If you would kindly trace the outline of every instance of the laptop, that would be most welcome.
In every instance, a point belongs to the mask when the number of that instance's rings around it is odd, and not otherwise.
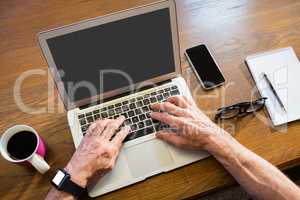
[[[125,140],[114,169],[94,184],[88,187],[88,193],[90,197],[95,197],[146,179],[151,176],[166,172],[202,159],[209,155],[204,152],[196,152],[178,149],[154,137],[156,132],[168,127],[150,118],[150,104],[165,101],[169,96],[182,95],[192,100],[191,92],[181,74],[179,44],[177,27],[175,2],[171,0],[166,0],[99,17],[39,33],[38,38],[40,46],[67,111],[68,122],[76,148],[84,136],[90,124],[98,119],[113,118],[124,115],[126,119],[124,123],[132,128]]]

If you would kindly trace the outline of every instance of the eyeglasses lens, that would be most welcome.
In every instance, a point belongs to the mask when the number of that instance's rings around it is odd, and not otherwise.
[[[234,117],[238,115],[239,113],[239,108],[232,108],[230,109],[225,109],[225,110],[221,112],[220,118],[222,119],[226,119]]]

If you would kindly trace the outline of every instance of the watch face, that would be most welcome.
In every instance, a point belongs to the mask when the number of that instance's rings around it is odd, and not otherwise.
[[[52,181],[56,186],[60,186],[66,175],[62,171],[58,170],[56,175],[55,176],[52,180]]]

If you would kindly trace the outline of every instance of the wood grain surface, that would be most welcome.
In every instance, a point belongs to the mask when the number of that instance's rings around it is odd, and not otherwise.
[[[34,127],[46,141],[48,148],[46,159],[51,166],[51,170],[43,176],[32,169],[12,164],[0,157],[0,199],[43,199],[50,188],[50,180],[57,168],[65,166],[74,151],[74,147],[67,121],[66,115],[56,89],[52,90],[53,82],[47,71],[47,65],[38,46],[36,34],[41,31],[116,11],[151,2],[151,0],[74,0],[70,1],[52,0],[0,0],[0,132],[2,133],[9,127],[16,124],[26,124]],[[193,91],[193,95],[198,105],[212,118],[214,111],[221,106],[248,100],[259,96],[257,92],[253,81],[244,62],[245,57],[250,54],[282,47],[292,46],[300,58],[300,0],[177,0],[178,17],[183,74]],[[100,197],[98,199],[141,199],[145,200],[162,199],[179,199],[190,198],[218,188],[234,184],[233,178],[212,157],[161,175],[155,176],[144,181]],[[300,122],[295,122],[277,129],[272,128],[266,112],[262,110],[255,116],[248,116],[242,119],[221,124],[243,144],[272,163],[281,168],[286,168],[299,163],[300,159]],[[209,92],[203,91],[183,55],[184,49],[204,42],[211,50],[225,75],[227,85]],[[37,70],[40,75],[29,76],[24,80],[20,90],[16,90],[16,83],[22,75],[29,70]],[[33,109],[34,113],[21,109],[15,98],[18,94],[26,106]]]

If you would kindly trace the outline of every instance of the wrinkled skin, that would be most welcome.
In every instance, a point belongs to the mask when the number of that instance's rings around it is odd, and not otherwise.
[[[183,148],[195,150],[206,150],[206,148],[209,138],[210,137],[216,134],[224,133],[224,130],[219,127],[214,123],[192,102],[181,96],[175,96],[167,99],[167,101],[162,103],[154,104],[151,106],[153,110],[159,110],[165,112],[152,112],[151,117],[162,122],[171,126],[171,127],[177,131],[162,130],[157,133],[157,137],[178,147]]]
[[[82,186],[86,186],[87,182],[93,179],[97,179],[101,177],[106,173],[111,170],[114,166],[118,155],[122,146],[123,141],[129,132],[129,127],[124,127],[111,139],[112,137],[125,120],[123,116],[115,120],[110,119],[100,120],[91,125],[82,141],[72,157],[69,163],[65,169],[72,174],[74,174],[72,178],[78,180]]]

